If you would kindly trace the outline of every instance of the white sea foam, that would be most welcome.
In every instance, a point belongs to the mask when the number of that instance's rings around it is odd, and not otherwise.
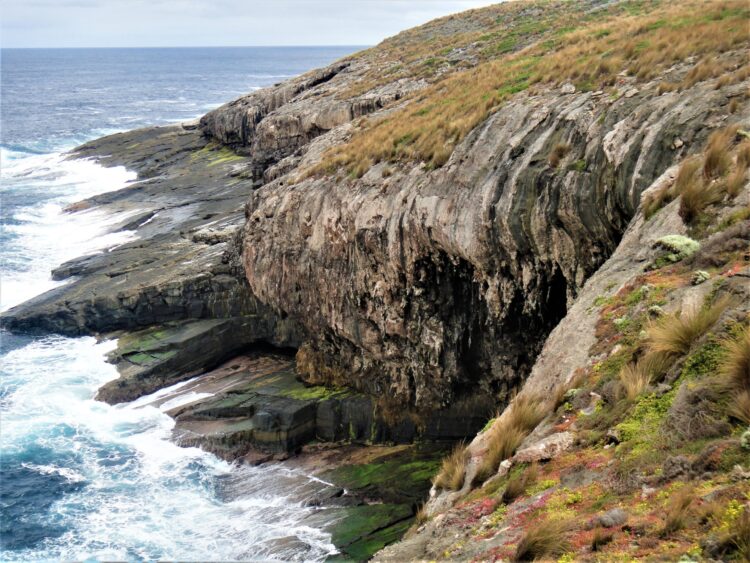
[[[68,160],[63,153],[25,156],[18,152],[3,150],[0,192],[11,193],[16,197],[23,197],[24,192],[44,192],[44,201],[24,208],[13,217],[14,221],[4,226],[6,238],[0,295],[0,312],[60,285],[51,279],[50,269],[67,260],[132,240],[135,234],[130,231],[108,232],[113,225],[127,218],[125,214],[114,216],[95,209],[76,213],[64,213],[64,208],[71,203],[104,192],[122,188],[135,178],[135,173],[121,167],[105,168],[90,160]]]
[[[114,347],[112,341],[98,344],[91,338],[48,337],[6,354],[2,367],[3,383],[11,387],[3,414],[3,457],[33,446],[54,451],[61,460],[75,454],[75,461],[66,467],[28,463],[25,467],[44,474],[57,473],[72,482],[86,484],[79,491],[68,494],[52,506],[49,521],[65,521],[69,531],[57,538],[49,538],[37,549],[12,553],[13,559],[141,559],[240,560],[244,559],[319,560],[335,551],[328,535],[301,522],[312,510],[290,495],[310,483],[310,479],[300,473],[279,468],[234,467],[196,448],[181,448],[168,441],[174,422],[158,409],[148,406],[123,405],[115,407],[90,399],[94,389],[116,376],[115,368],[103,361],[103,354]],[[230,477],[239,485],[230,499],[222,501],[216,494],[223,478]],[[286,538],[294,548],[284,552],[278,539]]]
[[[24,461],[19,465],[29,472],[62,477],[75,488],[56,500],[46,513],[37,515],[44,524],[65,526],[62,535],[51,535],[30,549],[0,552],[2,560],[140,560],[167,559],[217,561],[244,560],[319,561],[336,551],[328,534],[304,523],[315,509],[303,506],[304,495],[324,483],[300,473],[277,467],[235,467],[197,448],[180,448],[170,441],[174,421],[162,412],[210,394],[179,391],[189,380],[129,404],[113,406],[92,399],[98,387],[118,376],[115,367],[103,360],[106,353],[114,349],[115,341],[98,343],[92,338],[49,337],[39,338],[5,354],[0,361],[0,395],[3,405],[0,449],[5,463],[44,451],[44,459]],[[20,208],[6,229],[0,308],[5,309],[57,285],[50,277],[50,270],[61,262],[83,254],[100,251],[132,239],[133,232],[108,232],[112,225],[125,220],[93,210],[67,214],[62,211],[68,204],[93,195],[125,186],[135,175],[123,168],[104,168],[89,160],[66,160],[64,154],[36,155],[3,150],[2,189],[8,196],[23,197],[27,190],[31,204]],[[159,408],[151,404],[172,394]]]

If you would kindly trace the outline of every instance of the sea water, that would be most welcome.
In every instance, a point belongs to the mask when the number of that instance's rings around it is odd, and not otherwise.
[[[118,375],[103,358],[116,344],[91,338],[18,335],[0,331],[0,558],[4,560],[162,559],[219,560],[321,560],[336,551],[327,534],[304,523],[311,510],[303,504],[314,478],[280,467],[234,466],[196,448],[179,448],[169,441],[173,421],[159,408],[148,405],[148,398],[115,407],[92,400],[98,387]],[[66,205],[98,193],[119,189],[135,179],[135,174],[121,167],[104,168],[91,161],[67,160],[65,153],[82,142],[116,131],[191,119],[239,95],[328,63],[355,50],[354,48],[286,48],[2,50],[0,240],[0,310],[5,310],[62,283],[51,280],[50,269],[68,259],[114,247],[137,236],[132,232],[106,233],[112,219],[95,210],[71,215],[62,212]]]

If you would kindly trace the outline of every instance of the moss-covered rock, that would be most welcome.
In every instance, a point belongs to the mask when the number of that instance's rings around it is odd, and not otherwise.
[[[675,235],[668,235],[657,240],[654,246],[665,251],[665,253],[658,257],[653,264],[654,268],[658,268],[671,263],[679,262],[694,255],[700,248],[700,243],[686,236],[673,234]]]

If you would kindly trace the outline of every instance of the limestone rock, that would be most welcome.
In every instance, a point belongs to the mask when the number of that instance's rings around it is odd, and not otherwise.
[[[553,434],[528,447],[518,451],[512,459],[512,463],[528,463],[538,461],[546,461],[557,457],[573,445],[575,436],[572,432],[567,431]]]

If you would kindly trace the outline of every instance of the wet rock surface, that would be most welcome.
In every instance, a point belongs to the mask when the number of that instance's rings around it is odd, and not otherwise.
[[[236,356],[216,369],[196,377],[167,393],[160,394],[151,404],[158,406],[173,403],[181,405],[166,411],[178,422],[173,432],[176,443],[187,446],[199,446],[229,460],[245,457],[250,462],[268,461],[275,454],[297,453],[303,445],[318,441],[334,443],[367,444],[387,443],[408,444],[418,440],[437,441],[456,440],[478,429],[486,421],[487,411],[463,408],[459,405],[434,414],[420,426],[407,419],[388,420],[378,411],[377,402],[370,396],[347,389],[305,385],[296,377],[294,357],[265,350]],[[135,357],[123,346],[113,354],[127,356],[129,363],[148,354],[139,350]],[[128,380],[128,367],[120,369],[125,377],[112,383],[116,386]],[[153,381],[154,377],[148,373],[145,380]],[[99,394],[111,391],[105,386]],[[424,474],[424,479],[428,482],[431,475]]]

